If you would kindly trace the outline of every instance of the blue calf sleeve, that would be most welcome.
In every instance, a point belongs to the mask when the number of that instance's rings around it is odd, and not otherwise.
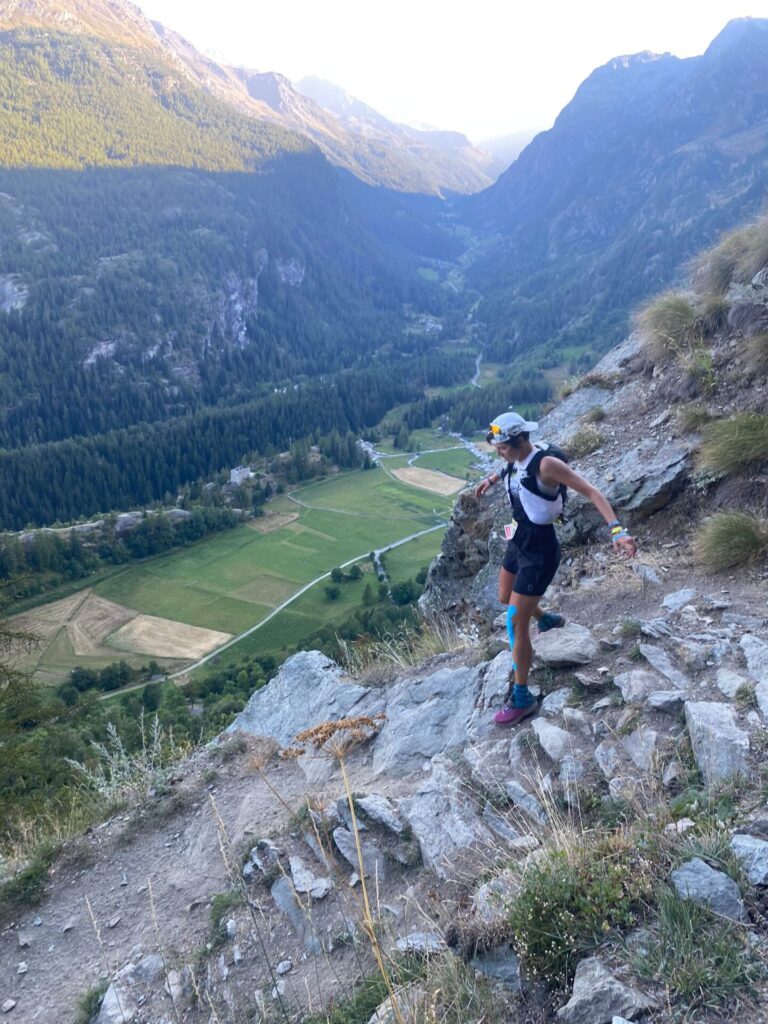
[[[514,651],[515,638],[514,623],[514,618],[517,612],[517,608],[513,605],[509,605],[506,618],[508,635],[510,644],[510,649]],[[516,665],[514,663],[512,668],[516,669]]]
[[[514,604],[511,604],[507,609],[507,635],[509,638],[509,647],[513,652],[515,648],[515,616],[517,613],[517,609]],[[516,664],[513,668],[517,668]]]
[[[527,707],[534,702],[534,697],[530,692],[527,685],[520,685],[515,682],[510,688],[509,698],[511,698],[514,707]],[[516,606],[510,605],[507,611],[507,630],[511,649],[514,651],[515,636],[514,623],[514,619],[517,612]],[[513,663],[513,670],[516,670],[517,665]]]

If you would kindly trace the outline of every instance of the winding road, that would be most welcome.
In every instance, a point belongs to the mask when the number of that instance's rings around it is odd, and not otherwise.
[[[192,664],[167,676],[166,679],[177,679],[195,670],[218,656],[258,630],[293,602],[322,580],[330,578],[330,571],[319,576],[305,585],[256,624],[233,638]],[[445,520],[437,524],[387,545],[379,549],[374,549],[374,555],[378,558],[383,553],[391,550],[439,529],[444,529],[448,524]],[[346,568],[369,556],[369,550],[341,564],[340,568]],[[127,688],[120,693],[127,692],[131,688]]]

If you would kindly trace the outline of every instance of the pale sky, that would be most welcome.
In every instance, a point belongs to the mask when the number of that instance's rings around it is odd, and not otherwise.
[[[538,0],[353,0],[271,0],[246,4],[241,0],[137,0],[145,15],[175,30],[220,62],[279,72],[294,80],[312,74],[332,81],[393,120],[463,131],[474,141],[529,128],[548,128],[590,71],[616,56],[648,50],[685,57],[702,53],[730,18],[739,16],[768,17],[768,0],[736,0],[749,6],[735,8],[733,0],[575,0],[555,3]]]

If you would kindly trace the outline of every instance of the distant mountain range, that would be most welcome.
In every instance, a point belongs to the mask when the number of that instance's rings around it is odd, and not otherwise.
[[[768,19],[740,19],[730,22],[702,56],[685,59],[648,53],[618,58],[591,73],[550,130],[538,134],[492,187],[460,202],[460,214],[480,233],[501,233],[504,239],[470,269],[470,279],[486,298],[478,314],[485,320],[497,356],[526,353],[539,344],[564,349],[577,345],[603,351],[627,331],[627,312],[638,300],[674,282],[684,261],[714,239],[721,231],[758,212],[765,203],[768,173]]]
[[[394,123],[331,84],[218,65],[124,0],[0,0],[0,472],[14,498],[13,522],[46,522],[79,514],[75,482],[98,463],[89,512],[162,497],[178,483],[254,451],[302,437],[371,425],[395,405],[419,401],[426,390],[468,381],[477,349],[457,343],[471,314],[469,337],[489,361],[508,364],[503,387],[529,401],[541,400],[547,367],[581,369],[624,334],[633,305],[677,279],[687,258],[764,205],[768,176],[768,20],[742,19],[730,23],[702,56],[686,59],[644,53],[616,59],[590,74],[550,130],[537,134],[491,187],[472,193],[493,176],[493,164],[458,133],[425,131]],[[67,479],[50,476],[49,445],[67,446]],[[483,419],[483,402],[491,389],[474,389],[472,417]],[[118,482],[109,465],[116,450],[129,459]],[[141,460],[140,490],[130,490],[132,459]],[[158,438],[176,437],[171,455]],[[421,402],[416,417],[438,407]]]
[[[224,66],[205,56],[181,36],[157,22],[148,21],[137,7],[125,0],[0,0],[0,29],[53,29],[70,34],[93,37],[142,51],[146,58],[170,64],[188,81],[252,117],[295,132],[314,142],[333,164],[346,169],[368,183],[416,193],[435,194],[478,191],[492,183],[504,167],[495,157],[472,147],[466,138],[457,133],[427,133],[397,125],[367,108],[376,123],[338,114],[334,107],[314,100],[309,89],[298,90],[281,74]]]

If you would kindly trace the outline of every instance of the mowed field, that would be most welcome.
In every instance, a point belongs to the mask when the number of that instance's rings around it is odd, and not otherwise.
[[[137,667],[153,659],[169,670],[197,658],[253,626],[307,584],[335,566],[423,530],[448,517],[454,498],[426,491],[397,480],[380,468],[329,477],[271,501],[268,516],[175,552],[131,565],[98,582],[94,588],[25,612],[20,625],[44,637],[42,645],[25,660],[41,681],[60,682],[76,664],[96,669],[121,658]],[[365,583],[344,583],[339,601],[327,602],[322,585],[313,588],[228,654],[236,660],[250,651],[280,650],[327,622],[340,622],[359,601]],[[427,537],[433,555],[439,548],[442,530]],[[423,545],[415,540],[419,553],[413,572],[423,564]],[[389,465],[405,465],[405,460],[388,460]]]

